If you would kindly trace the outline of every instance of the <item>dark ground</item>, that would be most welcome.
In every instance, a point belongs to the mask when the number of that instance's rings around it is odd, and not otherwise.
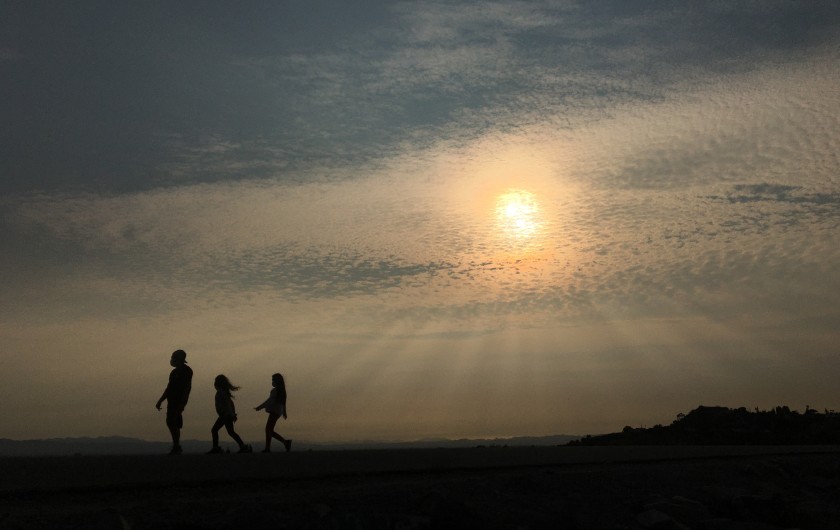
[[[830,447],[635,447],[611,448],[538,447],[428,450],[315,452],[262,455],[213,455],[29,458],[0,459],[0,528],[415,528],[724,529],[840,529],[840,448]]]

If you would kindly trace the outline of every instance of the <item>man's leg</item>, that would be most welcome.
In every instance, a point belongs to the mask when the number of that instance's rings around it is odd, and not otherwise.
[[[167,426],[170,432],[173,444],[171,454],[180,454],[181,450],[180,443],[180,431],[183,425],[183,421],[181,411],[171,410],[167,410]]]

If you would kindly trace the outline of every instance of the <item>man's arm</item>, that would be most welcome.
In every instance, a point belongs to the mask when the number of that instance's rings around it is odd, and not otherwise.
[[[161,408],[162,402],[169,399],[171,391],[172,385],[172,379],[171,375],[169,381],[165,389],[157,402],[156,407],[159,411]]]

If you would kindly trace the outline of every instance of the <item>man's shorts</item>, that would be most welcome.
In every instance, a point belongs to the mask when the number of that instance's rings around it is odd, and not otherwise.
[[[166,414],[166,425],[171,428],[176,428],[181,429],[183,426],[183,419],[181,410],[171,409],[168,408]]]

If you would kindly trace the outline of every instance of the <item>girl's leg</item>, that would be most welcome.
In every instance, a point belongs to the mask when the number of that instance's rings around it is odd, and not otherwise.
[[[272,438],[276,439],[282,443],[286,451],[290,451],[292,441],[285,438],[278,433],[273,430],[275,425],[278,420],[279,416],[271,415],[275,417],[271,426],[271,432],[269,437],[268,425],[265,427],[267,428],[266,435],[268,442]]]
[[[231,437],[239,445],[240,449],[244,447],[244,444],[240,436],[235,432],[234,427],[234,423],[233,419],[227,419],[224,424],[227,432]]]
[[[264,451],[269,452],[270,450],[271,440],[274,434],[273,430],[275,425],[279,418],[279,416],[273,413],[269,413],[265,428],[265,447]]]
[[[282,442],[287,453],[288,452],[292,449],[291,448],[292,440],[288,439],[286,439],[277,433],[273,433],[274,438],[275,438]]]
[[[218,433],[221,428],[224,424],[224,420],[219,416],[214,424],[211,429],[213,448],[219,447],[219,442]]]

